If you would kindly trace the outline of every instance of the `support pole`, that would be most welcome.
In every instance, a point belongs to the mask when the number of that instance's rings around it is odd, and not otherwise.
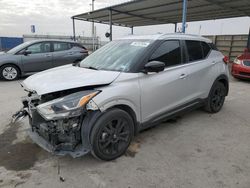
[[[183,5],[182,20],[182,33],[185,33],[186,29],[186,23],[187,9],[187,0],[183,0]]]
[[[93,38],[95,33],[94,30],[94,21],[92,21],[92,36]],[[92,5],[91,3],[92,9],[93,12],[94,10],[94,0],[92,0]]]
[[[131,35],[133,35],[134,34],[133,27],[132,25],[131,30]]]
[[[92,51],[95,51],[95,32],[94,21],[92,21]],[[96,0],[92,0],[92,11],[94,11],[94,1]]]
[[[250,29],[249,27],[249,31],[247,45],[247,49],[250,53]]]
[[[174,31],[176,34],[177,30],[177,23],[175,23],[175,29]]]
[[[109,36],[111,42],[112,40],[112,11],[110,8],[109,14],[109,18],[110,32],[110,38]]]
[[[74,17],[72,18],[73,24],[73,40],[76,41],[75,28],[75,21]]]

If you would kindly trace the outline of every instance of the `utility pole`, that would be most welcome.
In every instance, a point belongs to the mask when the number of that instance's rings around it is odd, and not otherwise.
[[[94,50],[95,46],[95,39],[94,41],[95,36],[95,32],[94,21],[92,21],[92,41],[93,45],[92,49],[94,52],[95,48]],[[92,5],[91,3],[92,9],[93,12],[94,10],[94,1],[96,0],[92,0]]]

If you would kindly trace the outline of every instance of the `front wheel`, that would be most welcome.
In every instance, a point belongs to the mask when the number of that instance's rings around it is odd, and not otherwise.
[[[209,96],[205,105],[205,110],[208,112],[212,113],[216,113],[220,111],[224,103],[226,95],[226,89],[223,83],[219,82],[217,82],[212,88],[210,92]]]
[[[91,138],[92,151],[91,151],[94,156],[102,160],[107,160],[107,161],[115,159],[119,157],[125,153],[133,137],[134,129],[134,124],[132,119],[130,115],[126,112],[122,110],[118,109],[111,109],[103,114],[97,121],[92,129],[90,138]]]
[[[0,70],[1,78],[5,80],[10,81],[18,79],[20,75],[20,71],[19,70],[16,66],[12,65],[5,65],[1,67]]]

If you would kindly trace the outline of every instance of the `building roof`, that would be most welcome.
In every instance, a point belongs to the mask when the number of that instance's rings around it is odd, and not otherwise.
[[[172,23],[177,23],[181,22],[182,16],[182,8],[183,0],[135,0],[124,3],[112,6],[89,12],[73,16],[74,19],[99,23],[109,24],[109,14],[112,9],[112,21],[113,25],[131,27],[153,25]],[[210,20],[217,19],[250,16],[250,1],[248,0],[188,0],[187,22],[196,21]]]

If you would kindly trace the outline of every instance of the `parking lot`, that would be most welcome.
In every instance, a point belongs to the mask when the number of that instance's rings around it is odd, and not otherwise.
[[[199,110],[190,113],[169,122],[160,125],[143,132],[137,136],[126,155],[112,162],[108,162],[98,161],[90,155],[75,159],[68,157],[60,157],[54,156],[44,151],[34,144],[31,141],[26,135],[27,121],[15,124],[10,123],[11,115],[21,107],[20,99],[25,93],[19,85],[19,81],[9,82],[0,81],[0,102],[1,106],[0,113],[0,187],[89,187],[183,187],[187,188],[216,187],[248,188],[250,184],[250,118],[249,114],[250,108],[250,91],[249,82],[234,80],[234,78],[231,82],[229,95],[226,100],[223,110],[217,114],[212,115]]]

